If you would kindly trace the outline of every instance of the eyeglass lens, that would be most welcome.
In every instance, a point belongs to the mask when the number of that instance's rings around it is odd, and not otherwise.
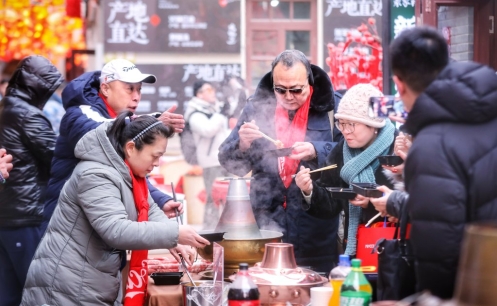
[[[278,87],[274,87],[274,91],[278,93],[278,94],[285,95],[287,91],[291,93],[292,94],[301,94],[303,92],[303,88],[295,88],[287,89]]]
[[[355,124],[353,123],[341,123],[337,121],[336,120],[335,124],[338,130],[339,129],[341,131],[347,131],[351,133],[353,133],[355,129]]]

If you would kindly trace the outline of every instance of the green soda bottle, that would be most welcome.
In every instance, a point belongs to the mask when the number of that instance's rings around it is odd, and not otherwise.
[[[372,288],[368,281],[361,270],[361,259],[353,259],[351,262],[352,267],[351,271],[347,276],[341,288],[340,306],[369,306],[371,302],[372,296]]]

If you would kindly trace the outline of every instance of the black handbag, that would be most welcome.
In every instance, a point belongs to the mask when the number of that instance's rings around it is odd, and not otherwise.
[[[377,298],[379,301],[384,300],[400,300],[415,293],[416,291],[416,284],[413,253],[410,242],[406,237],[408,216],[405,204],[402,210],[395,232],[393,239],[379,239],[374,248],[378,254],[378,268],[377,291]],[[399,232],[400,227],[400,236],[398,236]]]

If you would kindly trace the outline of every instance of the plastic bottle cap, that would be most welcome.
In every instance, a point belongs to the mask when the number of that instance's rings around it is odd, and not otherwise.
[[[361,266],[361,261],[362,263],[361,259],[352,259],[351,264],[352,262],[352,267],[360,268]]]
[[[240,263],[239,266],[239,270],[248,270],[249,265],[246,263]]]

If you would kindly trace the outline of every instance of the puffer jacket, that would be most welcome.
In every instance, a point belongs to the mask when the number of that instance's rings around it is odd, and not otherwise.
[[[8,153],[13,155],[13,168],[6,183],[0,191],[0,227],[14,227],[37,226],[42,223],[43,211],[43,202],[50,171],[50,167],[55,145],[56,136],[52,129],[50,122],[43,114],[43,107],[53,93],[63,81],[61,73],[45,58],[41,56],[31,56],[22,60],[10,80],[6,95],[0,103],[0,146],[6,149]]]
[[[63,189],[59,201],[49,225],[31,263],[23,293],[22,306],[45,305],[121,305],[121,276],[120,272],[121,256],[119,250],[137,250],[163,248],[170,248],[176,246],[178,237],[178,226],[176,222],[168,219],[149,196],[149,222],[136,222],[137,214],[133,198],[131,177],[128,168],[113,148],[106,135],[107,124],[103,124],[83,137],[78,143],[75,149],[76,156],[81,160]]]
[[[494,70],[473,62],[455,62],[449,64],[417,99],[409,115],[405,126],[407,131],[413,135],[414,140],[406,161],[405,176],[406,191],[410,194],[407,204],[412,224],[410,237],[416,261],[416,270],[419,290],[427,289],[439,297],[450,298],[453,293],[462,241],[465,225],[471,222],[488,220],[497,221],[497,191],[495,187],[497,163],[497,137],[493,136],[497,128],[497,76]]]
[[[271,72],[263,77],[254,95],[250,97],[233,131],[220,147],[219,158],[220,163],[228,172],[243,176],[252,170],[252,177],[250,189],[250,198],[255,217],[260,229],[281,231],[284,235],[283,241],[293,244],[297,264],[303,266],[310,266],[316,271],[329,272],[338,259],[337,242],[338,217],[333,215],[328,218],[317,218],[305,212],[301,207],[304,199],[294,180],[287,190],[279,176],[278,165],[278,158],[267,151],[276,147],[264,138],[256,139],[245,153],[240,151],[238,131],[243,123],[255,120],[261,131],[275,139],[274,117],[276,106],[276,99],[274,93]],[[332,135],[334,126],[330,126],[328,112],[336,108],[341,97],[333,92],[332,85],[328,76],[322,69],[316,66],[312,66],[312,72],[314,81],[310,107],[305,141],[313,144],[317,154],[317,158],[308,162],[302,161],[300,164],[313,169],[324,165],[327,156],[342,136],[337,130],[333,140]],[[287,206],[285,210],[282,204],[286,201]]]
[[[50,178],[47,189],[47,194],[45,203],[44,220],[44,225],[46,226],[56,206],[61,191],[64,184],[69,178],[79,160],[74,154],[74,149],[78,141],[88,132],[94,129],[104,122],[112,120],[105,104],[99,95],[99,91],[100,83],[99,78],[102,72],[98,71],[84,73],[80,76],[69,83],[62,93],[63,104],[66,111],[61,121],[60,128],[60,134],[56,143]],[[163,204],[171,199],[171,197],[161,192],[149,183],[149,189],[155,202],[162,207]]]

